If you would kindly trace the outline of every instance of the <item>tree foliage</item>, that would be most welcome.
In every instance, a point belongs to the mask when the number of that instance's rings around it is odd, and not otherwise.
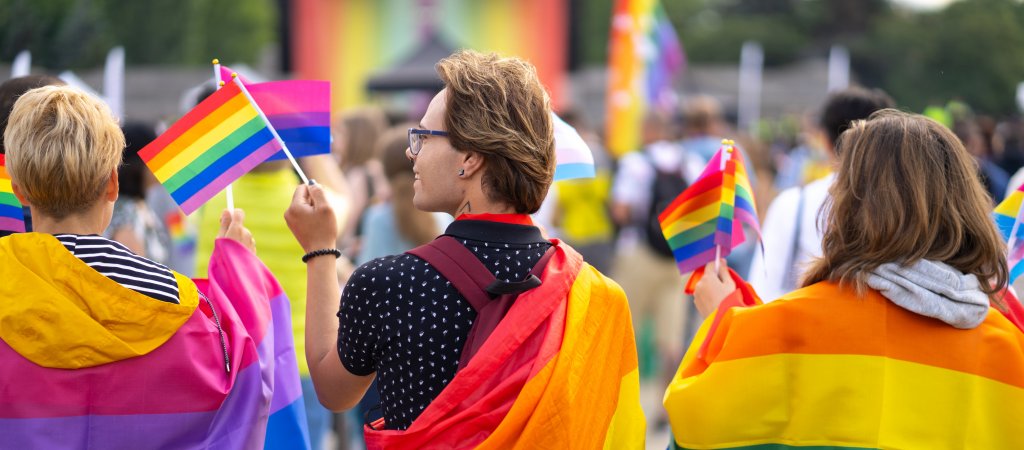
[[[765,64],[772,67],[805,58],[825,58],[832,44],[846,45],[852,52],[853,76],[864,84],[885,89],[904,107],[918,111],[928,104],[943,104],[952,99],[963,100],[977,110],[995,114],[1006,114],[1014,112],[1014,94],[1017,83],[1024,81],[1024,3],[1020,0],[960,0],[939,11],[925,12],[905,9],[885,0],[660,0],[678,33],[691,63],[737,63],[743,41],[759,41],[765,51]],[[585,1],[576,7],[577,20],[597,22],[576,25],[581,65],[603,65],[607,57],[607,30],[612,0],[601,0],[592,5]]]
[[[129,64],[206,64],[215,56],[228,60],[255,63],[261,51],[276,39],[276,6],[272,0],[157,0],[135,1],[113,0],[4,0],[4,6],[0,8],[0,59],[10,61],[20,50],[27,49],[33,53],[33,64],[56,70],[94,67],[102,63],[107,51],[115,45],[124,45]]]

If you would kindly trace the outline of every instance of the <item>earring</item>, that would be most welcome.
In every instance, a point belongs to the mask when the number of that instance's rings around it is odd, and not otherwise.
[[[464,169],[460,169],[458,174],[460,177],[464,176],[465,172],[465,170]]]

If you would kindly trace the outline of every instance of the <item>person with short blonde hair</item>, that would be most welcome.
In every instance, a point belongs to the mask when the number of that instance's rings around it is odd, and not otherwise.
[[[446,87],[432,99],[419,125],[408,130],[406,155],[412,162],[413,203],[419,210],[450,213],[456,219],[440,238],[403,254],[374,259],[356,269],[340,295],[332,259],[319,256],[335,254],[332,211],[319,186],[300,186],[285,217],[308,259],[307,359],[319,399],[331,410],[351,409],[375,378],[378,382],[383,420],[368,423],[364,430],[368,448],[443,448],[564,446],[572,448],[643,448],[644,420],[640,407],[636,349],[625,296],[617,284],[583,262],[578,253],[564,243],[545,239],[528,214],[539,209],[553,178],[555,158],[550,102],[534,68],[523,60],[462,50],[442,60],[436,67]]]
[[[967,448],[1024,448],[1024,435],[1014,432],[1024,414],[1024,333],[999,310],[1005,306],[1000,294],[1007,282],[1005,247],[990,217],[990,203],[976,175],[976,165],[953,132],[927,117],[886,109],[853,123],[838,139],[839,167],[826,204],[823,255],[812,263],[801,288],[765,305],[719,309],[717,305],[758,303],[748,286],[737,287],[724,266],[717,274],[712,263],[696,287],[695,298],[701,314],[717,316],[702,326],[703,338],[694,342],[664,398],[677,448],[815,447],[956,449]]]
[[[120,163],[125,141],[116,119],[105,104],[80,90],[61,86],[46,86],[28,91],[16,103],[4,135],[7,152],[7,169],[15,183],[15,190],[42,214],[58,221],[97,206],[97,202]]]

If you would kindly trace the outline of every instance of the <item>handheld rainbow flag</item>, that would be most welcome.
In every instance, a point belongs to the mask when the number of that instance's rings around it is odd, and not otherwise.
[[[746,240],[742,225],[746,223],[761,237],[752,189],[741,156],[732,157],[735,152],[734,141],[723,140],[723,145],[713,157],[697,180],[674,200],[658,217],[664,235],[673,251],[680,272],[684,274],[702,267],[707,263],[730,254],[732,249]]]
[[[238,78],[250,93],[294,156],[301,157],[330,153],[331,147],[330,121],[331,117],[330,100],[330,81],[294,80],[254,83],[239,75]],[[221,79],[230,80],[234,72],[214,60]],[[282,151],[272,156],[268,160],[282,160],[288,156]]]
[[[5,168],[5,155],[0,154],[0,231],[19,232],[26,232],[24,215],[22,206],[14,194],[12,189],[11,180]]]
[[[616,0],[613,14],[610,40],[607,136],[608,148],[614,155],[621,155],[637,149],[641,142],[640,130],[644,114],[656,107],[664,107],[673,103],[672,78],[685,68],[685,54],[672,25],[660,4],[655,0]]]
[[[208,97],[156,139],[138,153],[186,214],[190,214],[232,182],[279,151],[284,150],[305,184],[308,180],[288,151],[282,140],[239,80],[235,78],[232,83],[226,85]]]
[[[1024,271],[1023,259],[1024,261],[1024,231],[1020,227],[1024,211],[1020,208],[1024,202],[1024,184],[1003,200],[993,211],[993,217],[1002,235],[1007,242],[1008,255],[1008,264],[1010,268],[1009,283],[1013,283]]]

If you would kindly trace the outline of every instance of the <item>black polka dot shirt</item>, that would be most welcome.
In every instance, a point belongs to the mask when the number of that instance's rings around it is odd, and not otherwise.
[[[472,307],[451,284],[426,262],[412,255],[402,254],[372,260],[355,271],[344,288],[341,299],[338,350],[343,366],[353,374],[363,376],[376,372],[382,412],[388,429],[406,429],[455,376],[463,346],[476,315]],[[459,220],[452,223],[444,233],[458,239],[502,281],[521,281],[552,244],[544,240],[537,227],[477,220]]]

